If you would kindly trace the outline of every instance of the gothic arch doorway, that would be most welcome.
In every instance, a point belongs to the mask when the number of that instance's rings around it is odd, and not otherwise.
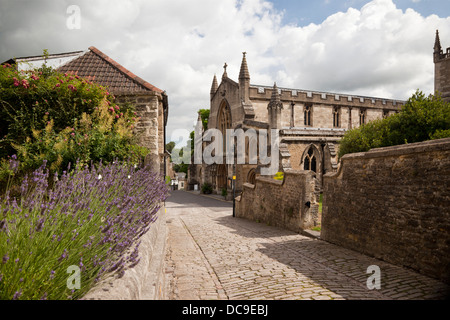
[[[218,190],[222,190],[223,188],[227,188],[227,177],[228,179],[227,166],[224,164],[220,164],[219,166],[218,164],[217,175],[217,184]]]

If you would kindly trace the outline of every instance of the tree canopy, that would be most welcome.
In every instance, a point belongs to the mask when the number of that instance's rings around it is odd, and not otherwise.
[[[390,116],[386,118],[373,121],[354,129],[348,131],[340,141],[339,158],[348,153],[361,152],[365,152],[373,148],[383,147],[443,138],[450,137],[450,103],[443,101],[439,95],[433,95],[425,96],[421,91],[417,91],[414,95],[410,97],[402,108],[399,113]]]

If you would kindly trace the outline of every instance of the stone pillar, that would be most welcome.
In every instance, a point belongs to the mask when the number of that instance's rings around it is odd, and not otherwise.
[[[159,139],[159,106],[161,99],[160,95],[156,93],[151,93],[150,95],[140,96],[136,98],[136,106],[135,106],[137,114],[140,119],[136,126],[136,132],[138,136],[139,145],[143,146],[149,149],[149,153],[145,159],[145,164],[151,166],[156,172],[160,172]]]

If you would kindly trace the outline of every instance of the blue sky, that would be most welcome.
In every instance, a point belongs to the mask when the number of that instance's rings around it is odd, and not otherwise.
[[[351,7],[360,10],[366,4],[370,2],[369,0],[282,0],[271,0],[277,10],[284,11],[283,24],[294,24],[300,26],[304,26],[311,23],[320,24],[329,16],[337,12],[345,12]],[[435,14],[442,18],[450,15],[450,0],[394,0],[396,7],[404,11],[409,8],[418,12],[423,16],[427,16]]]

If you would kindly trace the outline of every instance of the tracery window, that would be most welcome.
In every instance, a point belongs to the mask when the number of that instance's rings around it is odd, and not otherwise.
[[[218,120],[218,126],[222,133],[225,134],[227,129],[231,128],[231,112],[227,103],[222,103],[222,105],[219,111]]]
[[[312,116],[312,106],[310,105],[305,105],[304,112],[304,125],[307,126],[311,126],[312,120],[311,122]]]
[[[360,115],[359,113],[360,122],[359,120],[360,124],[361,125],[362,125],[366,123],[366,110],[364,109],[360,109]]]
[[[310,147],[305,157],[304,162],[304,170],[310,170],[316,172],[317,170],[317,160],[315,154],[314,156],[314,152],[313,147]]]
[[[336,107],[334,107],[333,110],[333,127],[335,128],[339,128],[340,126],[340,108]]]
[[[218,129],[222,132],[223,142],[223,151],[225,155],[226,149],[226,130],[231,128],[231,111],[227,103],[224,100],[224,103],[223,101],[219,110],[217,124]]]

